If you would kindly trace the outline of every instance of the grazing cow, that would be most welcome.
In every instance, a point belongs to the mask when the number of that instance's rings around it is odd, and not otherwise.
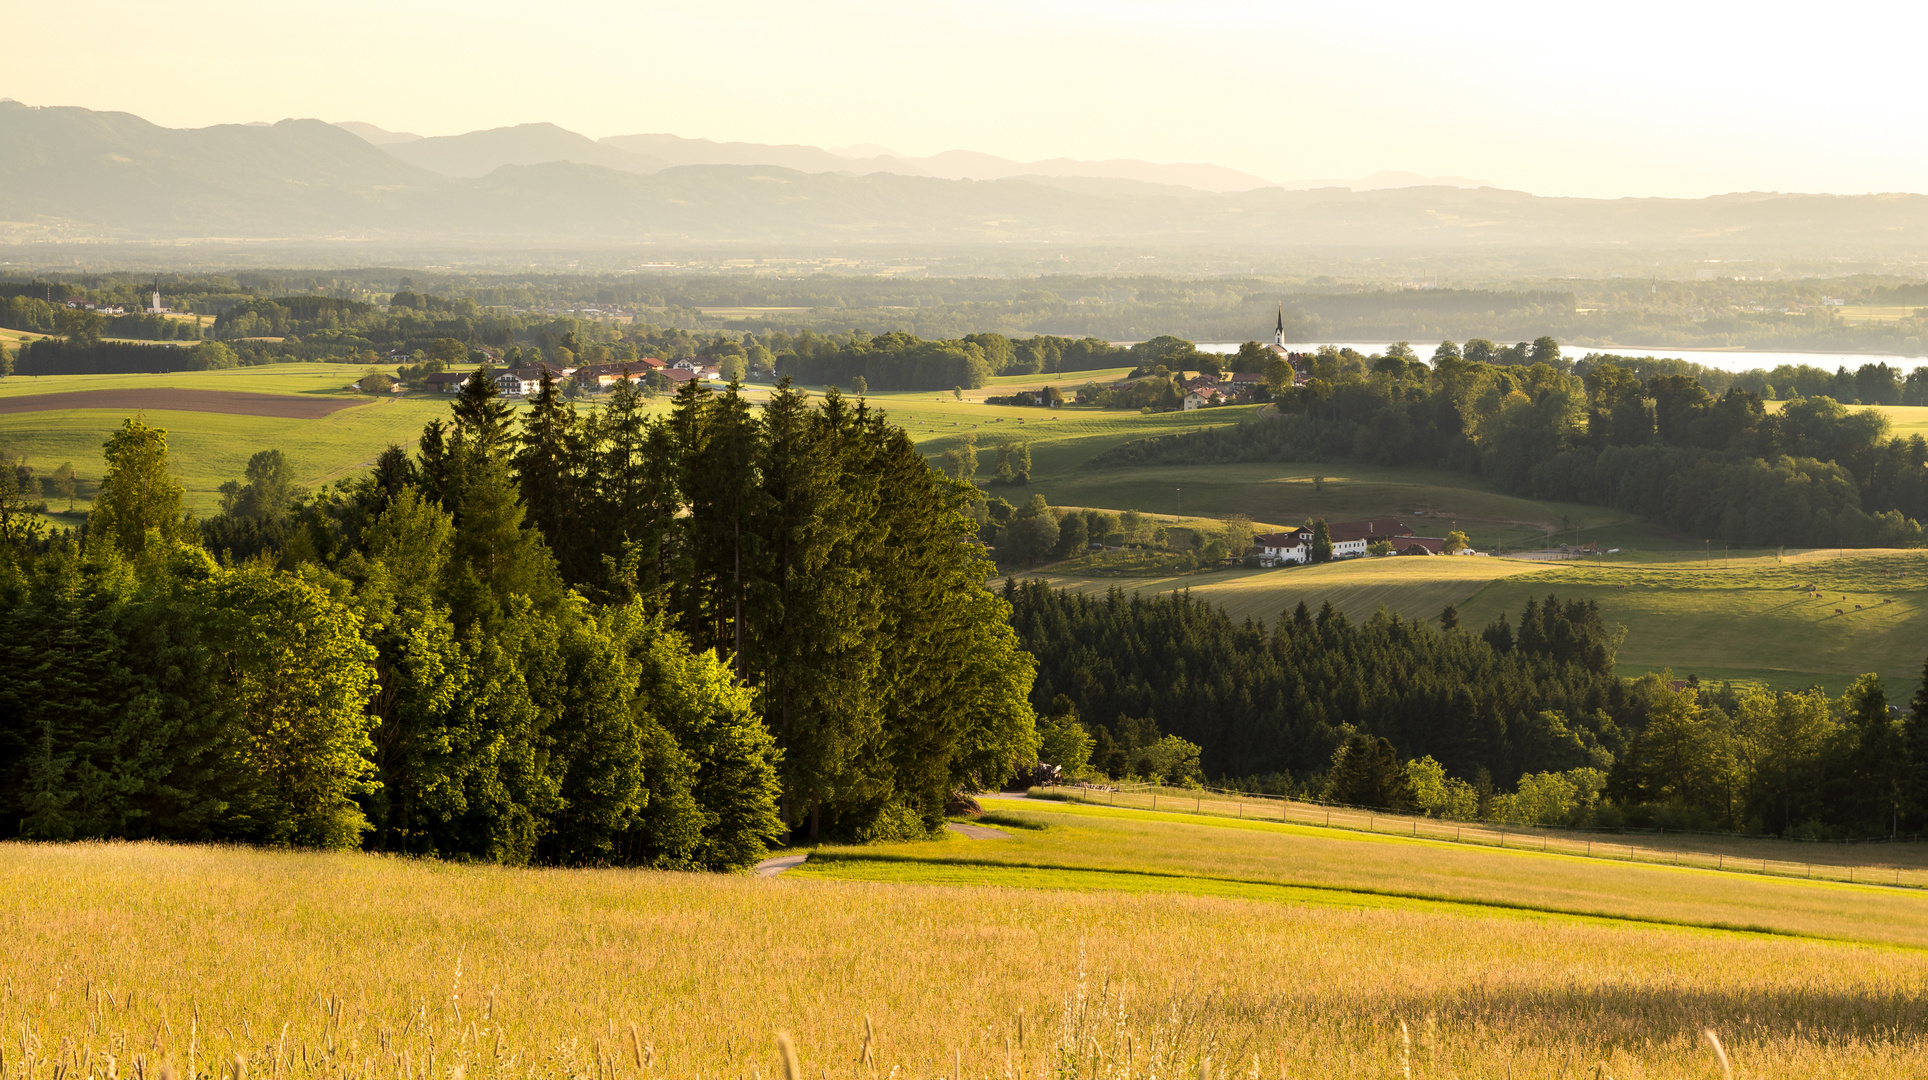
[[[1844,614],[1843,610],[1838,608],[1834,610],[1834,614],[1838,616]]]
[[[1862,605],[1854,605],[1856,611],[1857,610],[1862,610]]]

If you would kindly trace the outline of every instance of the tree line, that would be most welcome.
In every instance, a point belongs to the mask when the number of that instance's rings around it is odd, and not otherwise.
[[[1615,638],[1590,602],[1533,604],[1517,632],[1502,620],[1487,636],[1382,614],[1356,625],[1328,604],[1315,614],[1302,604],[1269,628],[1257,620],[1233,621],[1221,608],[1178,593],[1148,598],[1114,588],[1105,595],[1082,595],[1008,580],[1004,589],[1020,639],[1040,664],[1031,698],[1042,713],[1061,694],[1097,728],[1128,718],[1154,718],[1162,731],[1203,746],[1203,770],[1220,777],[1303,777],[1322,768],[1350,730],[1391,737],[1410,757],[1429,753],[1463,776],[1484,769],[1507,782],[1525,772],[1587,764],[1618,743],[1613,718],[1621,688],[1611,674]]]
[[[1897,716],[1876,675],[1862,676],[1838,699],[1817,689],[1775,692],[1652,675],[1626,680],[1613,672],[1618,636],[1592,601],[1531,600],[1514,623],[1504,616],[1478,631],[1462,626],[1449,606],[1436,621],[1409,620],[1383,611],[1357,625],[1328,605],[1315,615],[1302,604],[1270,626],[1180,594],[1091,596],[1006,580],[1005,590],[1022,643],[1039,658],[1035,688],[1042,759],[1076,773],[1194,784],[1208,774],[1227,786],[1462,819],[1523,823],[1740,830],[1810,838],[1889,835],[1928,825],[1928,688]]]
[[[1324,349],[1312,358],[1306,380],[1294,385],[1289,371],[1279,378],[1276,414],[1236,426],[1139,440],[1107,451],[1091,463],[1098,468],[1161,463],[1353,460],[1388,465],[1440,466],[1486,477],[1504,491],[1536,498],[1607,505],[1632,511],[1678,532],[1748,545],[1915,546],[1922,541],[1920,521],[1928,512],[1928,439],[1890,435],[1888,419],[1877,412],[1853,412],[1825,395],[1793,399],[1770,414],[1757,393],[1733,385],[1717,397],[1691,374],[1640,372],[1599,356],[1566,365],[1555,345],[1537,363],[1508,363],[1492,343],[1473,342],[1473,358],[1446,341],[1428,364],[1404,347],[1369,357],[1348,350]]]
[[[346,846],[509,862],[739,868],[791,833],[864,839],[928,835],[956,789],[997,783],[1035,757],[1035,725],[1026,701],[1032,670],[985,579],[966,489],[930,470],[902,432],[860,403],[781,388],[759,414],[737,393],[691,385],[659,416],[627,388],[581,414],[550,383],[520,418],[477,376],[412,454],[391,446],[368,476],[310,493],[295,488],[279,452],[263,450],[223,492],[223,511],[198,524],[185,515],[166,460],[165,433],[132,419],[108,442],[102,491],[85,529],[56,537],[19,529],[0,556],[0,798],[9,831],[24,836],[129,836]]]

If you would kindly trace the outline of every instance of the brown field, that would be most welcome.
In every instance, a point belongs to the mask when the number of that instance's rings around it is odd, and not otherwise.
[[[156,387],[101,389],[4,397],[0,397],[0,414],[85,409],[100,409],[133,412],[144,410],[215,413],[297,419],[317,419],[350,407],[368,403],[366,399],[314,398],[289,395]]]

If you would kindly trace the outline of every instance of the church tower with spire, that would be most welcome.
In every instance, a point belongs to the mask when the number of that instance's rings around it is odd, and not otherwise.
[[[1278,308],[1278,313],[1274,344],[1278,349],[1283,350],[1285,345],[1284,337],[1283,312],[1282,301]]]

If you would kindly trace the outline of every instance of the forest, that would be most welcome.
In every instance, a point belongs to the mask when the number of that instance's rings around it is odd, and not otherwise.
[[[222,331],[236,336],[281,336],[271,304],[290,310],[293,300],[324,297],[379,306],[396,292],[434,298],[532,322],[615,311],[696,333],[841,335],[861,327],[875,336],[899,331],[929,340],[954,341],[975,333],[1131,342],[1169,333],[1199,341],[1235,342],[1270,329],[1282,304],[1289,342],[1387,341],[1401,339],[1556,336],[1570,345],[1605,342],[1691,348],[1811,349],[1923,355],[1928,349],[1928,293],[1918,281],[1890,275],[1839,276],[1839,267],[1814,265],[1781,280],[1699,279],[1700,266],[1664,266],[1658,276],[1534,279],[1525,270],[1468,267],[1448,278],[1348,260],[1313,270],[1326,260],[1294,258],[1295,272],[1228,274],[1167,256],[1167,275],[1042,271],[1036,259],[998,260],[959,253],[911,274],[891,273],[888,258],[857,275],[804,260],[780,273],[755,273],[688,259],[684,269],[625,273],[365,269],[163,273],[159,279],[165,305],[212,319],[242,307]],[[0,283],[0,301],[13,294],[58,303],[71,298],[144,310],[154,278],[146,274],[65,272]],[[1841,304],[1893,308],[1891,321],[1855,321],[1841,315]],[[48,326],[10,323],[0,302],[0,326],[51,333]],[[1069,267],[1112,262],[1069,252]],[[281,319],[305,341],[304,318]],[[146,337],[132,328],[109,337]],[[361,317],[338,312],[343,326]]]
[[[550,382],[518,422],[487,379],[475,377],[412,454],[391,446],[368,475],[311,492],[294,488],[281,453],[264,449],[224,491],[222,513],[193,522],[168,471],[165,433],[132,418],[108,441],[103,487],[84,529],[48,536],[0,483],[0,800],[9,836],[213,839],[380,850],[517,863],[741,868],[790,835],[874,839],[928,835],[956,790],[998,784],[1035,758],[1031,659],[1019,649],[974,536],[973,490],[932,471],[904,434],[860,402],[780,388],[759,415],[738,394],[687,383],[667,415],[652,415],[629,388],[582,414]]]
[[[1890,435],[1887,418],[1876,412],[1852,412],[1829,396],[1793,397],[1771,414],[1758,393],[1730,383],[1718,397],[1695,375],[1625,363],[1620,358],[1590,354],[1576,363],[1563,359],[1549,338],[1539,359],[1510,361],[1492,342],[1441,343],[1429,364],[1401,345],[1380,356],[1328,348],[1314,355],[1301,385],[1283,361],[1267,374],[1276,390],[1277,413],[1233,427],[1156,437],[1118,446],[1090,462],[1096,468],[1245,461],[1342,461],[1437,466],[1487,477],[1500,490],[1543,499],[1611,506],[1640,514],[1678,533],[1748,546],[1920,546],[1928,500],[1928,440]],[[1891,400],[1928,379],[1928,367],[1906,376],[1882,363],[1851,373],[1856,399]],[[1801,370],[1776,373],[1793,381]]]
[[[1008,580],[1003,590],[1024,647],[1036,656],[1041,755],[1071,772],[1187,784],[1209,775],[1230,786],[1459,819],[1545,824],[1745,831],[1811,838],[1887,836],[1928,826],[1928,688],[1897,718],[1876,676],[1865,675],[1836,700],[1817,690],[1782,692],[1613,674],[1617,635],[1592,601],[1529,600],[1516,625],[1503,616],[1482,630],[1463,626],[1449,607],[1436,622],[1407,620],[1384,611],[1356,626],[1328,605],[1314,615],[1302,603],[1269,628],[1255,619],[1241,623],[1184,593],[1084,595]]]

